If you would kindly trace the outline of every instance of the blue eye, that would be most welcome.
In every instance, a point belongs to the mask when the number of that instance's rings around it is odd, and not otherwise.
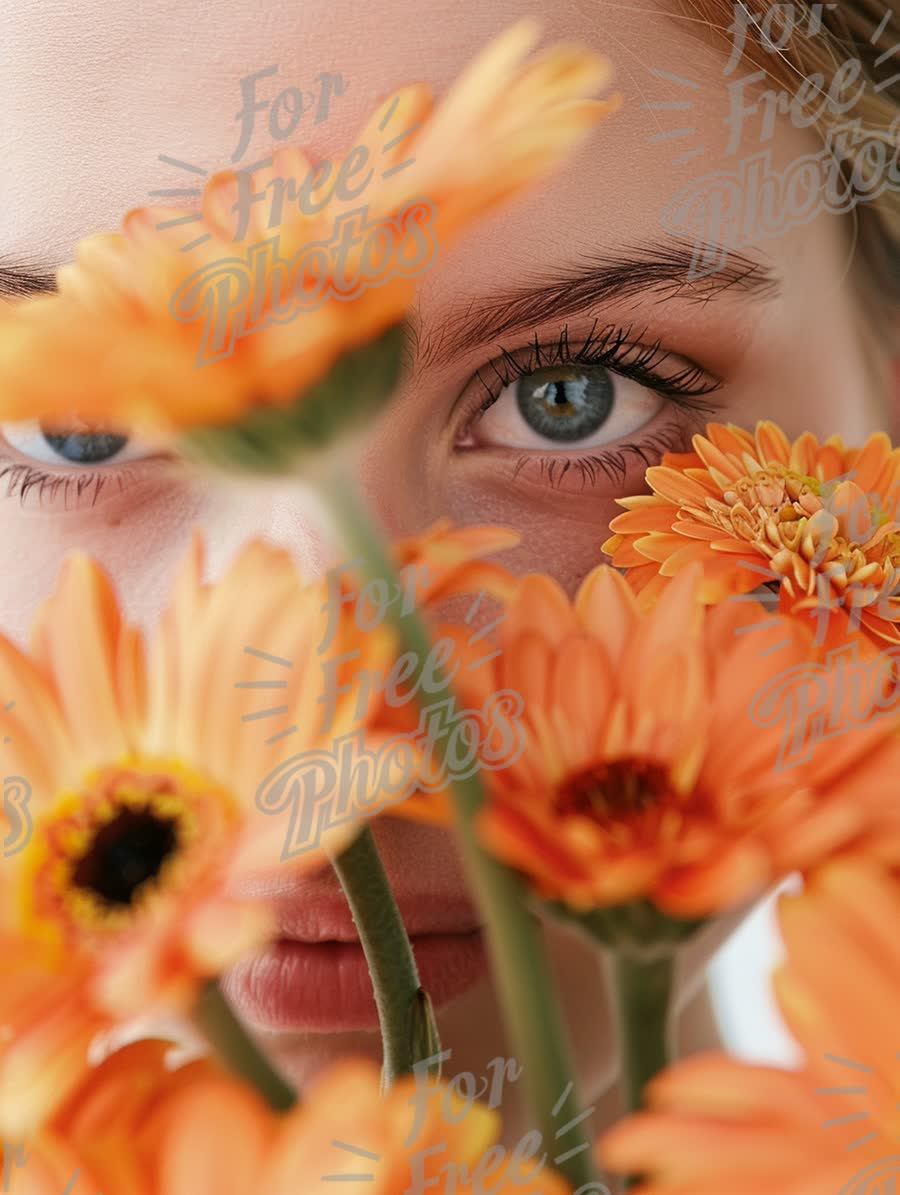
[[[516,396],[518,411],[531,429],[550,440],[561,442],[581,441],[605,425],[613,408],[614,388],[608,371],[600,367],[555,366],[536,370],[517,381]]]
[[[0,426],[4,438],[20,454],[30,460],[49,465],[98,467],[109,464],[123,464],[149,454],[148,450],[124,435],[103,430],[93,431],[79,429],[70,431],[45,429],[37,420],[26,423],[8,424]]]
[[[540,450],[588,449],[603,446],[635,433],[651,422],[666,407],[666,398],[627,378],[616,377],[603,367],[564,364],[545,367],[530,371],[504,387],[471,427],[472,440],[480,446]]]
[[[127,437],[106,433],[88,434],[43,432],[43,436],[50,449],[67,462],[81,464],[93,464],[106,463],[122,453],[129,443]]]

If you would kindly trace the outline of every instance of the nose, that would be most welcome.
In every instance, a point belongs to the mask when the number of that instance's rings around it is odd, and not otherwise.
[[[218,581],[244,546],[253,541],[260,541],[288,552],[303,579],[312,581],[325,574],[341,557],[340,544],[321,500],[311,487],[299,480],[287,479],[270,480],[254,477],[250,480],[229,478],[220,484],[207,483],[200,510],[194,512],[189,524],[202,530],[205,551],[205,574],[208,582]]]
[[[331,569],[346,560],[347,554],[331,515],[322,498],[313,487],[301,481],[290,479],[273,483],[267,497],[265,516],[258,520],[258,534],[291,554],[305,579],[314,580],[325,575]]]

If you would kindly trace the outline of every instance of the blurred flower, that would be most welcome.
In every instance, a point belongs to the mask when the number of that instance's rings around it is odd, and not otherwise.
[[[428,746],[422,729],[433,714],[434,725],[444,729],[461,709],[454,679],[463,661],[455,652],[457,633],[470,646],[482,640],[492,613],[501,611],[515,590],[515,578],[508,570],[483,558],[517,546],[520,534],[500,527],[480,526],[455,529],[448,519],[440,519],[424,533],[394,542],[391,557],[401,581],[401,593],[394,601],[396,613],[414,613],[423,620],[430,634],[427,657],[401,652],[392,671],[392,681],[379,691],[380,702],[372,715],[372,729],[390,742],[403,738],[416,745],[414,755],[416,774],[407,799],[385,805],[386,814],[446,826],[453,825],[450,797],[451,770],[439,759],[447,744],[447,731]],[[340,576],[344,602],[354,598],[367,626],[373,615],[366,597],[370,587],[348,571]],[[456,617],[455,634],[445,636],[441,620]],[[422,666],[420,679],[411,678],[413,664]],[[485,646],[479,654],[488,654],[491,649]]]
[[[68,1094],[84,1074],[92,1040],[110,1025],[110,1017],[98,1008],[90,990],[90,969],[86,962],[75,959],[64,967],[36,944],[5,932],[0,939],[0,1139],[17,1139],[31,1133]]]
[[[285,215],[285,196],[295,199],[313,165],[299,149],[279,150],[254,184],[256,197],[278,184],[277,211],[261,203],[235,237],[235,204],[242,205],[238,174],[215,175],[203,195],[202,213],[154,207],[129,214],[121,234],[88,237],[79,247],[76,262],[59,272],[59,295],[25,300],[0,315],[0,420],[43,419],[62,425],[74,415],[153,433],[192,432],[186,448],[260,469],[282,467],[297,450],[323,446],[350,419],[375,410],[390,396],[397,382],[403,345],[402,323],[415,295],[416,279],[401,264],[367,287],[366,239],[341,243],[340,270],[324,251],[339,219],[364,200],[369,216],[403,241],[409,221],[435,217],[429,235],[443,250],[468,222],[557,168],[601,118],[620,103],[586,98],[609,81],[608,63],[585,49],[561,46],[525,61],[538,37],[537,23],[526,19],[510,27],[483,50],[434,112],[427,87],[403,86],[380,104],[346,158],[376,149],[382,175],[365,195],[312,203],[308,185],[300,196],[314,215],[295,203]],[[239,422],[240,439],[210,440],[208,430]],[[287,283],[303,314],[299,320],[283,304]],[[274,237],[283,262],[308,252],[292,269],[276,263]],[[343,161],[332,177],[343,177]]]
[[[562,1195],[568,1189],[561,1179],[523,1151],[519,1157],[497,1145],[499,1115],[478,1103],[467,1103],[444,1085],[405,1078],[382,1096],[377,1066],[352,1059],[333,1066],[312,1085],[301,1107],[281,1116],[271,1112],[256,1094],[203,1061],[167,1072],[163,1043],[143,1042],[112,1056],[87,1078],[32,1146],[32,1157],[14,1180],[18,1183],[32,1168],[68,1178],[77,1166],[89,1167],[91,1195],[188,1195],[212,1190],[221,1195],[290,1195],[319,1190],[324,1181],[347,1181],[365,1171],[366,1189],[376,1195],[394,1195],[428,1186],[465,1195],[484,1190],[489,1175],[491,1191]],[[59,1195],[63,1188],[35,1183],[30,1195]]]
[[[33,834],[28,844],[0,868],[0,1036],[10,1044],[0,1067],[0,1133],[11,1118],[38,1112],[42,1099],[60,1098],[89,1037],[108,1019],[173,1010],[189,1011],[200,986],[267,939],[273,929],[266,905],[235,893],[244,879],[280,866],[285,826],[256,808],[258,783],[284,751],[284,735],[261,729],[262,710],[293,722],[293,749],[313,750],[366,720],[352,682],[333,697],[330,721],[323,726],[321,642],[325,625],[321,587],[302,583],[288,554],[256,543],[246,548],[215,587],[203,583],[199,541],[179,576],[171,605],[147,639],[124,621],[112,584],[98,566],[81,555],[67,561],[55,592],[36,619],[29,655],[0,639],[0,690],[16,695],[9,717],[12,768],[30,781]],[[354,652],[359,670],[385,668],[391,644],[383,631],[362,635],[344,610],[328,652]],[[358,829],[347,819],[292,865],[309,869],[325,863],[324,850],[341,848]]]
[[[392,546],[393,560],[398,571],[404,571],[415,578],[417,599],[420,605],[433,611],[443,602],[462,595],[486,595],[501,601],[508,600],[514,589],[514,581],[508,570],[482,558],[517,546],[522,538],[519,533],[499,526],[481,525],[456,528],[446,517],[438,520],[423,533],[396,541]]]
[[[723,1055],[705,1055],[681,1063],[654,1080],[649,1087],[649,1110],[619,1124],[602,1139],[600,1153],[605,1165],[618,1172],[648,1175],[647,1182],[636,1187],[634,1195],[757,1195],[768,1190],[783,1195],[863,1195],[893,1191],[900,1173],[900,1025],[900,949],[895,928],[900,920],[900,887],[894,877],[856,861],[839,861],[816,876],[803,895],[782,898],[781,919],[788,959],[776,977],[776,990],[784,1014],[807,1057],[800,1072],[744,1064]]]
[[[181,1091],[224,1082],[219,1067],[205,1058],[173,1070],[168,1063],[173,1047],[167,1041],[145,1040],[124,1047],[90,1070],[80,1072],[77,1084],[65,1093],[50,1122],[23,1144],[17,1164],[4,1173],[0,1159],[5,1189],[28,1195],[147,1195],[160,1190],[157,1165],[160,1122],[166,1120],[167,1108]]]
[[[377,183],[371,197],[372,216],[382,217],[416,198],[425,197],[437,207],[435,229],[442,247],[451,241],[468,222],[507,201],[525,187],[559,169],[597,123],[618,110],[624,102],[620,92],[604,100],[587,98],[611,83],[611,63],[578,45],[555,44],[526,61],[540,37],[540,24],[532,18],[522,19],[493,40],[462,73],[432,114],[426,89],[403,89],[384,102],[358,141],[369,145],[378,135],[383,113],[398,97],[414,106],[418,98],[421,132],[402,145],[401,157],[415,156],[409,168]]]
[[[633,929],[641,934],[648,902],[672,918],[702,918],[751,899],[784,873],[817,865],[838,850],[886,851],[900,841],[893,784],[900,761],[900,740],[886,718],[855,727],[823,746],[812,741],[807,758],[790,768],[779,767],[784,727],[752,720],[755,700],[781,675],[804,668],[813,655],[811,629],[794,620],[767,615],[752,602],[705,608],[700,599],[700,570],[686,570],[663,593],[654,609],[643,613],[622,576],[603,565],[586,577],[573,602],[551,578],[534,575],[521,580],[497,634],[494,657],[476,669],[460,668],[467,705],[478,707],[489,694],[505,689],[521,695],[524,751],[507,766],[484,773],[489,796],[479,819],[482,841],[497,857],[524,873],[540,896],[582,914],[637,902]],[[825,704],[841,702],[835,675],[823,670],[829,686]],[[458,651],[466,658],[465,637],[458,634]],[[754,624],[753,635],[736,633]]]
[[[628,569],[628,579],[646,605],[656,599],[676,574],[696,561],[704,568],[703,600],[712,604],[771,583],[779,587],[781,610],[828,619],[828,642],[840,642],[856,625],[876,641],[900,642],[900,523],[896,522],[900,483],[900,449],[893,449],[885,433],[874,434],[861,449],[848,449],[837,435],[820,444],[810,432],[791,442],[775,424],[761,421],[753,434],[732,425],[708,424],[706,436],[694,436],[694,453],[665,455],[661,464],[646,471],[652,493],[618,500],[627,510],[611,522],[612,536],[603,546],[615,566]]]

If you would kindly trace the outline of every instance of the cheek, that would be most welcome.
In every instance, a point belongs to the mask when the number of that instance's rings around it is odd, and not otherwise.
[[[572,595],[588,572],[606,559],[599,548],[609,535],[609,521],[622,511],[611,498],[586,495],[580,500],[568,495],[561,500],[545,496],[542,502],[532,501],[526,506],[514,495],[482,495],[462,496],[453,503],[452,517],[463,524],[485,522],[502,524],[518,531],[522,539],[520,546],[503,554],[499,561],[517,575],[533,572],[550,573]]]
[[[443,512],[461,525],[488,523],[506,526],[520,533],[521,543],[497,560],[517,575],[542,571],[555,577],[571,596],[590,570],[605,560],[600,546],[609,537],[609,522],[623,509],[614,501],[619,495],[644,492],[643,465],[621,485],[602,477],[595,486],[572,469],[556,489],[534,462],[513,478],[510,466],[493,470],[470,463],[461,468],[452,465],[441,488]]]
[[[25,646],[34,612],[50,591],[56,572],[53,560],[43,558],[39,555],[26,565],[22,544],[11,535],[9,527],[5,525],[0,530],[0,633],[21,646]],[[0,694],[0,705],[10,695]]]
[[[162,607],[177,564],[188,548],[191,527],[204,518],[204,499],[201,493],[186,487],[141,482],[92,508],[67,510],[57,505],[23,509],[16,498],[0,497],[0,626],[2,633],[20,641],[26,640],[35,613],[54,588],[65,557],[77,551],[91,556],[110,574],[129,617],[141,623],[151,620]]]

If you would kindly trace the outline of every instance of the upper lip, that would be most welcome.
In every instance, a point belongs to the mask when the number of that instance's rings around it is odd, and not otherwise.
[[[261,881],[253,886],[253,895],[267,900],[274,909],[279,937],[283,940],[312,944],[330,942],[358,943],[360,939],[346,899],[335,876],[331,873],[309,879],[303,878],[272,884]],[[408,888],[393,893],[409,937],[474,933],[481,928],[477,914],[470,901],[458,895],[432,893]]]

